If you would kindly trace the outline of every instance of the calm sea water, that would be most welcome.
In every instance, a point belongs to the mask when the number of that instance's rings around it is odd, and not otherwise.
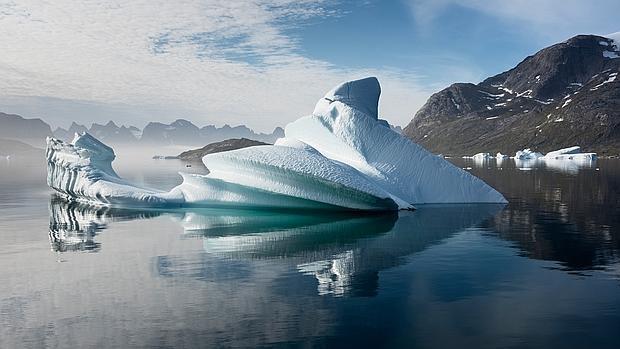
[[[167,211],[140,211],[89,207],[63,201],[46,188],[42,160],[0,160],[0,348],[167,347],[381,347],[434,348],[466,347],[485,348],[620,348],[620,160],[602,160],[585,167],[551,164],[541,167],[516,168],[514,161],[478,163],[451,158],[504,193],[511,204],[422,207],[413,212],[365,215],[221,210]],[[152,187],[172,187],[181,180],[175,171],[188,169],[178,162],[150,160],[121,159],[116,166],[121,175]]]

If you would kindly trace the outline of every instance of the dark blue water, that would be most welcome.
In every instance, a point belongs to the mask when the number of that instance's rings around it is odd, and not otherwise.
[[[459,159],[454,161],[499,189],[511,203],[505,206],[479,205],[420,207],[417,211],[387,214],[323,214],[303,212],[208,210],[180,211],[142,211],[90,207],[64,201],[46,189],[41,161],[11,160],[0,165],[0,348],[85,347],[395,347],[418,348],[620,348],[620,160],[601,160],[588,166],[551,166],[516,168],[514,162],[476,164]],[[117,163],[120,174],[147,185],[172,188],[179,180],[176,170],[187,170],[180,162],[143,160]]]

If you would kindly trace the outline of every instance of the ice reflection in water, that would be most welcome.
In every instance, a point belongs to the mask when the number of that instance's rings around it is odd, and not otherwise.
[[[102,206],[93,206],[74,201],[67,201],[63,197],[53,194],[50,199],[49,206],[50,221],[49,226],[49,237],[52,251],[57,252],[73,252],[77,251],[96,252],[100,250],[101,244],[95,241],[95,238],[98,233],[106,229],[108,224],[117,221],[144,219],[158,216],[161,212],[153,211],[145,211],[127,210]]]
[[[201,238],[206,253],[217,259],[229,260],[283,259],[291,263],[300,273],[316,277],[318,295],[330,295],[374,296],[377,292],[379,271],[403,264],[406,256],[421,251],[438,242],[494,216],[503,209],[503,205],[465,205],[421,207],[414,212],[368,214],[346,213],[304,213],[269,211],[224,210],[218,209],[159,211],[126,210],[104,207],[95,207],[54,198],[50,202],[50,240],[55,251],[98,251],[102,245],[96,242],[96,234],[104,230],[111,222],[149,218],[161,215],[170,215],[182,226],[186,236]],[[186,268],[195,268],[202,264],[189,261],[185,258],[159,257],[156,268],[161,275],[202,275]]]
[[[582,168],[575,174],[540,168],[533,171],[517,171],[513,161],[481,168],[460,159],[450,159],[460,167],[466,167],[505,194],[510,203],[496,215],[467,222],[461,215],[439,210],[429,223],[421,218],[433,212],[428,209],[394,216],[319,215],[284,212],[185,211],[173,212],[139,212],[106,208],[87,208],[59,203],[51,209],[65,212],[48,218],[49,193],[40,173],[29,183],[24,175],[0,175],[0,229],[4,233],[0,308],[0,347],[95,347],[107,342],[112,347],[211,347],[226,346],[409,347],[413,342],[429,348],[461,347],[550,347],[618,347],[620,251],[620,161],[599,159],[596,166],[601,170]],[[65,232],[94,231],[90,241],[100,244],[97,253],[61,252],[63,264],[49,252],[47,230],[50,220],[52,230],[62,228]],[[176,168],[167,167],[159,179],[175,178]],[[85,229],[90,221],[99,223],[96,229]]]
[[[493,169],[494,168],[515,168],[519,170],[526,171],[537,169],[545,169],[562,173],[573,174],[577,174],[580,170],[596,168],[597,163],[597,159],[586,159],[582,158],[576,159],[537,159],[523,160],[511,158],[488,158],[476,157],[474,158],[466,159],[464,160],[466,164],[472,163],[475,168]]]
[[[583,169],[591,169],[596,167],[597,159],[578,159],[572,160],[544,159],[522,160],[515,160],[515,166],[522,170],[529,170],[538,168],[547,169],[559,172],[571,174],[576,174]]]

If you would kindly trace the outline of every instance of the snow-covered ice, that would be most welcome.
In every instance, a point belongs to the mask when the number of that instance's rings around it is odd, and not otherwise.
[[[475,159],[484,160],[493,158],[493,156],[489,153],[481,152],[483,153],[478,153],[472,156],[474,157],[471,158]]]
[[[147,207],[192,206],[341,209],[368,210],[385,210],[408,209],[420,204],[455,203],[506,203],[503,196],[478,178],[427,151],[391,129],[387,122],[378,118],[379,84],[376,78],[367,78],[338,85],[319,100],[312,115],[301,118],[286,126],[284,138],[278,140],[275,145],[259,146],[206,155],[202,160],[210,171],[207,175],[183,174],[183,183],[167,192],[137,187],[120,178],[110,165],[115,156],[114,151],[88,134],[78,135],[70,144],[48,137],[47,157],[48,169],[48,185],[71,198],[99,203]]]
[[[541,166],[564,172],[572,173],[576,173],[582,168],[592,167],[595,163],[597,158],[597,153],[582,153],[580,146],[572,146],[569,147],[549,152],[547,154],[543,155],[539,153],[535,153],[528,149],[522,150],[522,157],[515,157],[515,163],[518,168],[523,169],[529,169]],[[527,156],[527,154],[537,154],[533,156]]]
[[[557,155],[570,154],[580,153],[580,147],[578,146],[572,146],[565,148],[549,152],[544,156],[547,157],[553,157]]]
[[[498,166],[502,166],[503,162],[510,158],[508,155],[503,154],[500,152],[498,152],[495,157],[496,159],[496,165]]]
[[[580,146],[574,146],[565,148],[554,151],[549,152],[543,157],[541,159],[546,161],[553,160],[564,160],[585,161],[589,161],[594,160],[598,157],[596,153],[582,153]]]
[[[527,148],[516,152],[514,158],[518,160],[534,160],[538,158],[543,156],[541,153],[532,151],[530,148]]]
[[[152,206],[179,204],[183,202],[183,197],[178,193],[165,193],[160,191],[137,187],[126,182],[117,175],[111,164],[115,157],[113,150],[89,134],[77,135],[71,143],[65,143],[59,140],[48,137],[46,153],[47,165],[47,184],[64,195],[88,201],[94,201],[107,204],[114,204]]]
[[[596,153],[582,153],[580,146],[573,146],[549,152],[544,155],[538,152],[535,152],[528,148],[517,152],[514,158],[520,160],[539,160],[543,161],[552,160],[589,160],[596,159]]]

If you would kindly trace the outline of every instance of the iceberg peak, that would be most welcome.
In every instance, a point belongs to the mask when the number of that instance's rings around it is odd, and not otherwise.
[[[362,79],[344,82],[330,90],[317,104],[313,115],[323,114],[327,106],[332,103],[337,101],[356,109],[378,120],[378,105],[381,89],[378,79],[375,77],[368,77]]]

